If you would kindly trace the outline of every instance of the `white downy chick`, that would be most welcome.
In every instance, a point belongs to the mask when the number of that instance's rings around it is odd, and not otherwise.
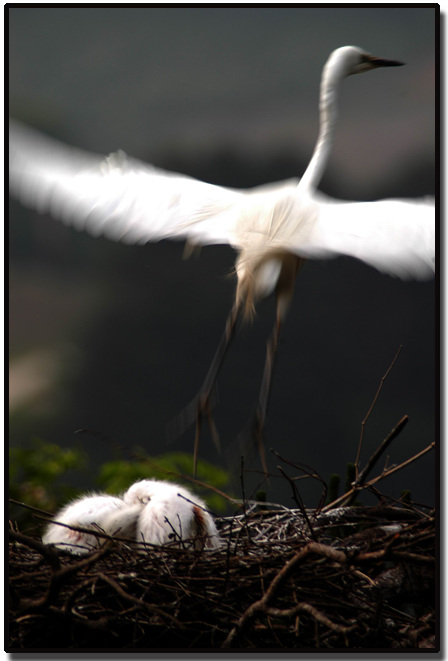
[[[135,505],[139,503],[143,506],[137,524],[136,539],[150,544],[161,545],[189,540],[193,541],[195,548],[200,549],[204,548],[209,549],[217,548],[220,544],[219,536],[214,521],[206,509],[205,503],[195,495],[183,487],[173,483],[153,480],[143,480],[133,484],[123,496],[124,501],[129,505]]]
[[[120,498],[102,494],[92,494],[77,499],[66,506],[54,516],[54,520],[71,526],[90,529],[108,534],[134,538],[137,518],[142,508],[136,503],[132,506],[127,504]],[[46,544],[53,544],[58,548],[68,551],[74,554],[84,554],[96,549],[100,546],[102,538],[50,522],[41,541]]]

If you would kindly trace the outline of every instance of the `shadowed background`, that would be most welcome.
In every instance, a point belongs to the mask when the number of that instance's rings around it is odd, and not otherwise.
[[[352,43],[382,57],[405,61],[407,66],[348,78],[342,85],[334,148],[321,188],[332,196],[354,200],[435,194],[435,10],[431,8],[259,8],[9,9],[10,114],[64,141],[90,151],[108,153],[119,148],[145,161],[222,185],[245,187],[303,174],[317,137],[319,79],[326,57],[336,47]],[[152,455],[193,448],[193,428],[167,447],[166,424],[193,398],[202,382],[219,339],[234,295],[233,250],[225,246],[203,248],[198,258],[182,260],[183,244],[166,242],[130,247],[91,237],[10,202],[10,446],[26,445],[33,436],[88,450],[94,466],[116,456],[117,448],[127,457],[139,446]],[[389,463],[400,461],[431,443],[435,432],[435,283],[402,283],[352,260],[339,259],[325,262],[308,262],[298,277],[295,297],[280,344],[266,431],[266,444],[287,458],[313,466],[325,480],[355,458],[362,422],[382,378],[400,345],[404,345],[364,431],[363,463],[405,413],[411,421],[391,448]],[[218,453],[205,432],[199,455],[226,467],[226,452],[254,409],[264,362],[265,344],[273,321],[274,301],[261,302],[255,323],[239,332],[219,379],[219,403],[214,412],[224,452]],[[395,498],[406,487],[417,502],[433,503],[435,482],[434,457],[429,455],[380,487]],[[273,479],[268,489],[269,500],[291,504],[289,485]],[[299,483],[307,505],[314,505],[320,489]],[[268,451],[268,467],[274,471],[278,462]],[[93,488],[90,475],[80,487]],[[258,480],[247,477],[248,492]],[[74,435],[81,427],[95,433]],[[257,457],[246,466],[260,468]]]

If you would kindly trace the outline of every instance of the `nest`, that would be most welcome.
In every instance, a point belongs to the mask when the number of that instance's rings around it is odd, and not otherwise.
[[[100,550],[80,558],[66,555],[14,530],[10,536],[10,651],[64,650],[79,649],[200,650],[213,649],[275,650],[336,649],[437,649],[435,622],[435,523],[433,514],[412,506],[342,507],[320,512],[257,505],[236,516],[216,519],[224,545],[215,551],[197,551],[187,548],[147,547],[142,551],[135,542],[108,538]]]

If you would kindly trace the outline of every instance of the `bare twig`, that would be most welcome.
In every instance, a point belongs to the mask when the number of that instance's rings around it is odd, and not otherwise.
[[[386,470],[380,475],[370,481],[367,486],[373,485],[377,483],[381,480],[392,475],[408,466],[416,461],[431,451],[435,449],[435,442],[433,442],[421,451],[407,460],[396,466],[392,466]]]
[[[9,530],[9,535],[10,539],[27,546],[39,552],[47,561],[51,567],[57,570],[61,565],[58,552],[51,546],[48,546],[36,539],[13,530]]]
[[[282,475],[287,479],[290,484],[292,488],[293,494],[293,498],[298,506],[306,522],[313,540],[317,542],[317,538],[307,513],[301,497],[295,484],[294,480],[291,479],[282,468],[281,466],[277,466]]]
[[[47,518],[52,518],[53,514],[41,509],[11,498],[9,498],[9,502],[16,505],[20,506],[24,508],[42,515]]]
[[[364,489],[368,489],[373,485],[399,471],[416,461],[435,448],[435,443],[433,442],[423,450],[396,466],[391,467],[382,471],[382,473],[363,485],[354,486],[348,491],[337,499],[323,508],[321,512],[326,512],[347,502],[355,495]],[[391,435],[394,431],[392,429]]]
[[[100,573],[98,577],[109,585],[124,599],[138,606],[158,615],[163,618],[172,622],[181,629],[185,629],[185,625],[174,617],[153,605],[133,596],[125,591],[115,580],[103,573]]]
[[[266,608],[266,614],[276,617],[286,617],[290,618],[296,616],[298,613],[303,612],[311,615],[314,619],[335,632],[345,634],[353,630],[356,626],[356,624],[347,626],[341,625],[332,621],[316,608],[307,602],[301,602],[296,604],[293,608],[288,609]]]
[[[320,482],[323,486],[323,491],[316,510],[319,512],[322,506],[325,501],[327,493],[327,485],[324,479],[318,474],[316,470],[307,465],[308,464],[294,462],[288,459],[283,458],[278,452],[271,448],[271,452],[279,459],[283,462],[304,473],[306,477],[310,477]]]
[[[376,393],[370,406],[361,424],[361,431],[355,463],[356,479],[358,478],[358,472],[359,462],[363,440],[365,427],[367,421],[375,405],[381,391],[383,387],[384,383],[395,363],[402,348],[402,345],[400,345],[389,367],[386,372],[382,377]]]
[[[407,415],[405,415],[390,432],[370,458],[365,467],[359,474],[357,479],[355,482],[355,486],[364,484],[368,475],[381,456],[389,446],[392,441],[399,435],[407,423],[409,419]]]
[[[184,480],[212,491],[216,493],[229,502],[236,503],[235,499],[216,487],[200,480],[197,478],[166,469],[151,459],[136,454],[135,456],[140,462],[145,463],[163,473],[167,476],[171,476],[177,479]]]
[[[408,416],[406,415],[396,425],[382,442],[376,450],[371,456],[363,470],[358,475],[353,485],[355,489],[363,486],[368,475],[394,439],[399,435],[409,420]],[[348,501],[347,504],[351,505],[356,497],[356,490]]]

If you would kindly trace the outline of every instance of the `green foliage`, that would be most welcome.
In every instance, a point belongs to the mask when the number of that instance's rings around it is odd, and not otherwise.
[[[339,494],[340,478],[340,474],[331,474],[329,481],[328,491],[328,495],[327,504],[331,503],[337,499]]]
[[[125,491],[133,482],[144,479],[152,479],[172,481],[191,489],[203,497],[212,511],[223,512],[226,508],[227,501],[222,497],[211,490],[203,488],[181,477],[185,475],[190,477],[193,473],[193,458],[192,454],[177,452],[168,453],[152,458],[139,450],[138,455],[138,461],[122,459],[108,462],[101,466],[97,480],[99,487],[108,493],[115,494]],[[198,460],[197,479],[221,490],[225,488],[229,480],[228,472],[204,460]]]
[[[407,489],[403,489],[400,493],[400,499],[404,506],[405,505],[411,505],[412,503],[411,491]]]
[[[356,468],[354,463],[348,462],[350,463],[347,463],[346,471],[345,492],[349,492],[352,487],[352,483],[355,481],[356,475]]]
[[[356,479],[356,467],[354,463],[347,463],[346,474],[345,488],[345,492],[349,492],[352,488],[352,486]],[[361,501],[357,498],[350,504],[354,507],[357,507],[362,505]]]
[[[81,495],[78,490],[68,484],[68,473],[83,469],[83,478],[88,467],[88,459],[80,449],[63,448],[56,444],[35,438],[27,447],[11,448],[9,465],[10,473],[10,497],[17,501],[53,514],[70,500]],[[143,479],[153,479],[173,481],[186,486],[202,497],[213,512],[222,512],[226,510],[227,500],[210,489],[203,488],[188,480],[182,479],[183,475],[189,476],[193,474],[193,459],[191,454],[183,453],[169,453],[153,458],[140,451],[137,459],[129,460],[121,459],[104,463],[99,469],[96,483],[100,489],[114,495],[124,492],[134,482]],[[199,460],[197,474],[198,480],[224,491],[229,479],[227,472],[208,462]],[[31,510],[12,504],[11,518],[18,522],[20,529],[31,534],[40,528],[40,523]]]
[[[41,439],[33,439],[28,447],[11,448],[9,461],[10,487],[10,497],[24,503],[52,513],[56,511],[61,502],[65,502],[76,495],[76,491],[65,483],[67,471],[81,469],[86,466],[86,457],[80,450],[71,448],[63,448],[56,444],[47,442]],[[33,520],[29,511],[21,509],[15,517],[24,525],[29,525]]]

